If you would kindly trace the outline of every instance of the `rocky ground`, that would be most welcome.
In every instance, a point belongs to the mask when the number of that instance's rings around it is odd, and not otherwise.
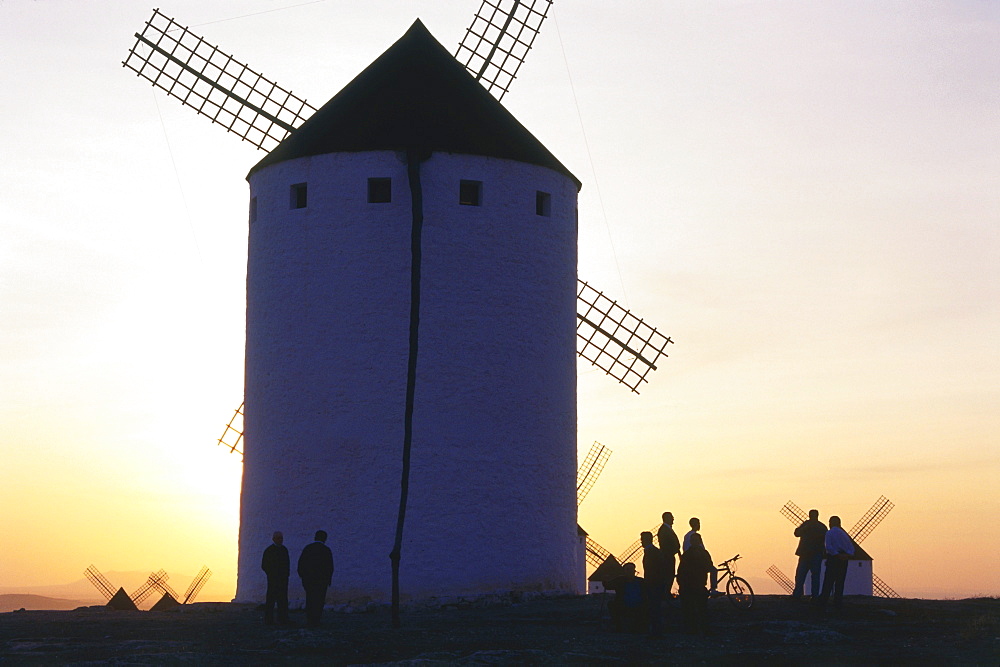
[[[321,629],[304,629],[302,612],[292,612],[293,627],[263,626],[260,612],[249,606],[218,603],[195,604],[163,612],[119,612],[91,607],[70,611],[23,611],[0,614],[0,663],[5,664],[296,664],[494,665],[499,664],[639,664],[840,665],[845,664],[1000,665],[1000,600],[992,598],[953,601],[862,598],[847,599],[844,610],[822,612],[805,603],[778,596],[758,596],[750,611],[735,610],[725,598],[710,601],[711,635],[693,636],[680,632],[678,609],[668,610],[668,631],[660,638],[611,632],[600,596],[454,605],[405,611],[402,629],[392,629],[388,609],[381,607],[362,613],[326,612]]]

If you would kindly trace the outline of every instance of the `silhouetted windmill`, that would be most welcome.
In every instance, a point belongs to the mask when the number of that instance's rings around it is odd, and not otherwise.
[[[166,577],[161,578],[153,584],[164,596],[158,604],[161,608],[192,603],[205,584],[212,573],[206,566],[203,566],[199,572],[193,579],[183,596],[179,595],[175,590],[166,583]]]
[[[317,110],[301,98],[204,40],[156,9],[122,64],[189,107],[262,150],[270,151]],[[578,354],[636,392],[661,356],[666,356],[664,348],[673,341],[581,279],[578,292]],[[471,74],[499,99],[507,92],[547,16],[552,0],[484,0],[455,53]]]
[[[847,533],[855,543],[855,553],[845,586],[845,594],[875,595],[888,598],[897,598],[901,597],[894,590],[872,571],[872,559],[860,545],[884,519],[895,505],[886,498],[882,495]],[[781,509],[780,513],[797,526],[808,519],[808,513],[789,500]],[[773,564],[765,572],[790,595],[794,589],[794,582]],[[807,578],[807,584],[811,584],[811,580]]]
[[[126,593],[123,587],[118,587],[117,592],[106,577],[98,571],[94,565],[90,565],[84,572],[85,577],[103,594],[108,601],[107,604],[111,608],[119,610],[137,610],[137,607],[131,596]]]
[[[155,592],[161,590],[165,583],[169,577],[165,571],[161,569],[157,572],[150,574],[147,580],[138,590],[133,593],[131,597],[135,605],[139,605]]]
[[[575,455],[575,377],[573,351],[636,392],[672,341],[576,276],[576,202],[580,182],[495,99],[506,92],[548,12],[551,0],[483,2],[458,49],[465,65],[442,48],[418,20],[394,46],[319,110],[155,10],[122,65],[267,154],[250,172],[246,409],[253,457],[246,458],[242,491],[238,597],[260,596],[264,580],[251,554],[277,517],[278,505],[320,496],[309,491],[332,483],[317,477],[306,486],[290,482],[302,469],[288,464],[291,441],[298,456],[315,462],[343,454],[346,461],[360,461],[347,450],[358,445],[375,457],[364,466],[383,475],[395,467],[382,443],[403,432],[403,470],[393,558],[393,597],[409,485],[417,342],[420,348],[425,421],[423,433],[434,441],[441,462],[421,471],[431,478],[470,458],[440,454],[445,448],[475,445],[492,459],[532,457],[532,475],[546,475],[553,483],[535,484],[499,498],[501,476],[466,468],[450,477],[452,489],[475,487],[476,498],[498,496],[498,502],[478,505],[479,525],[501,525],[527,514],[514,507],[530,503],[551,525],[549,543],[531,571],[554,570],[542,580],[566,585],[564,549],[573,548],[566,526],[573,509],[567,459]],[[510,556],[490,559],[497,571],[445,577],[438,566],[450,533],[445,525],[457,504],[453,503],[412,514],[428,524],[420,553],[421,585],[435,591],[497,579],[516,582],[525,574],[507,574],[540,539],[526,530],[512,531],[502,543]],[[366,510],[363,524],[357,509],[326,504],[321,511],[346,529],[377,539],[387,531],[386,482],[371,474],[353,474],[334,483]],[[499,429],[483,432],[480,406],[489,394],[492,411],[523,416],[527,425],[516,447],[498,448]],[[366,569],[344,587],[384,596],[385,578]],[[388,409],[403,413],[401,430],[388,418],[354,435],[361,412],[378,416]],[[453,232],[422,247],[424,206],[435,207],[432,224]],[[220,441],[235,451],[243,432],[231,421]],[[397,235],[409,230],[403,246],[394,237],[368,251],[374,233]],[[368,384],[379,386],[375,403],[363,402]],[[419,176],[439,167],[444,170],[425,186]],[[353,220],[377,221],[360,236]],[[303,234],[309,234],[310,243],[279,249]],[[317,311],[303,291],[334,287],[316,294]],[[337,253],[316,242],[314,231],[325,236]],[[367,182],[367,197],[347,194]],[[404,365],[355,361],[405,359]],[[314,165],[293,178],[284,167],[303,168]],[[483,187],[497,186],[486,206]],[[291,335],[274,336],[276,326],[287,327]],[[530,271],[511,271],[512,258]],[[385,386],[398,386],[405,379],[399,398]],[[297,414],[313,403],[328,407]],[[576,333],[572,334],[575,286]],[[303,382],[303,370],[317,381]],[[347,489],[363,477],[365,486]]]

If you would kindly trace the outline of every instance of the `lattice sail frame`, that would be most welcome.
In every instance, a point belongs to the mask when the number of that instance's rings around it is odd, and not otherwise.
[[[130,596],[134,604],[139,605],[149,597],[154,591],[162,590],[161,586],[164,586],[166,581],[169,577],[165,571],[162,569],[157,572],[150,574],[146,582]]]
[[[483,0],[480,7],[457,49],[454,57],[493,95],[500,101],[510,87],[533,44],[552,4],[552,0]]]
[[[94,565],[91,565],[83,571],[86,578],[110,601],[115,594],[116,590],[110,583],[104,575],[98,571]]]
[[[884,496],[881,496],[866,513],[859,520],[851,530],[849,534],[854,541],[860,544],[881,522],[885,517],[893,508],[895,505]]]
[[[577,318],[578,354],[638,394],[638,386],[646,381],[646,375],[657,368],[656,363],[661,356],[665,357],[664,348],[673,341],[584,281],[578,280]]]
[[[218,440],[217,444],[223,445],[229,448],[231,453],[237,453],[243,456],[243,452],[240,447],[244,431],[243,421],[244,417],[244,409],[245,403],[241,403],[235,411],[233,416],[227,424],[222,435]]]
[[[582,503],[595,483],[611,454],[612,450],[595,441],[591,447],[585,459],[578,469],[577,487],[578,499],[578,506]]]
[[[203,566],[189,586],[182,601],[182,604],[187,604],[193,601],[209,579],[212,573],[207,566]]]
[[[641,538],[636,540],[627,548],[622,553],[618,558],[619,562],[623,565],[628,562],[634,562],[638,560],[643,553]],[[662,524],[657,523],[650,531],[655,537]]]
[[[808,514],[794,503],[789,501],[781,508],[780,513],[794,524],[800,524],[808,519]]]
[[[604,563],[611,554],[610,552],[587,535],[585,545],[585,555],[588,564],[595,568]]]
[[[165,92],[261,150],[269,151],[317,110],[300,98],[203,39],[155,9],[142,32],[135,34],[136,40],[123,65]]]
[[[792,594],[794,591],[794,582],[786,575],[773,564],[765,571],[781,588],[785,590],[787,594]]]

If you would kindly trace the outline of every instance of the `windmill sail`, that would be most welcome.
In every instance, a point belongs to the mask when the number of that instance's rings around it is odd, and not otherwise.
[[[586,458],[579,468],[577,481],[578,505],[580,505],[596,482],[599,476],[612,452],[610,449],[599,443],[595,442],[591,447]]]
[[[123,65],[165,92],[260,149],[269,151],[316,110],[308,103],[214,46],[163,14],[157,8],[141,33],[135,33],[136,40]]]
[[[667,356],[663,350],[673,341],[602,293],[581,280],[579,286],[577,305],[578,311],[578,354],[638,394],[638,385],[646,381],[646,375],[657,368],[656,363],[661,356]]]
[[[131,598],[136,605],[140,604],[148,598],[153,593],[160,590],[160,584],[164,582],[169,578],[166,572],[162,569],[157,572],[151,573],[145,583],[131,595]]]
[[[790,500],[781,508],[780,513],[784,516],[791,522],[796,525],[800,524],[808,519],[807,513]]]
[[[849,534],[854,541],[859,544],[871,533],[894,507],[893,503],[883,496],[880,497],[855,525],[851,530]]]
[[[887,598],[898,598],[902,597],[879,577],[873,573],[872,575],[873,583],[873,589],[876,595]]]
[[[218,444],[224,445],[230,449],[230,452],[244,454],[240,448],[244,430],[243,424],[244,414],[244,403],[241,403],[235,411],[233,416],[227,424],[222,435],[218,440]]]
[[[106,599],[111,600],[116,593],[115,589],[103,574],[98,571],[94,565],[90,565],[84,572],[86,578],[104,595]]]
[[[457,50],[455,56],[484,87],[499,100],[506,94],[533,43],[550,8],[553,0],[483,0],[481,5]]]
[[[182,601],[182,604],[187,604],[194,601],[198,594],[204,586],[212,573],[206,566],[203,566],[192,582],[189,586]]]
[[[594,567],[598,567],[605,562],[608,558],[612,556],[610,552],[587,535],[585,549],[586,559],[589,564]]]
[[[794,582],[773,564],[765,572],[780,586],[790,595],[794,590]]]
[[[637,539],[619,556],[618,560],[623,564],[629,562],[633,562],[639,559],[643,554],[641,539]],[[661,525],[662,524],[657,524],[649,531],[655,536]]]

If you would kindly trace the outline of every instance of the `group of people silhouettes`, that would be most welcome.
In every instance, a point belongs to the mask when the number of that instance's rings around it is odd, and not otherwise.
[[[320,623],[326,597],[327,590],[330,585],[334,568],[332,552],[326,545],[327,535],[325,531],[320,530],[315,533],[314,541],[303,548],[297,563],[297,573],[301,580],[306,596],[305,606],[307,625],[316,628]],[[267,577],[267,588],[264,614],[266,624],[271,625],[275,624],[275,611],[277,614],[277,624],[289,625],[288,608],[288,581],[290,574],[290,561],[287,548],[283,544],[283,533],[275,532],[272,537],[272,543],[264,550],[261,566]]]
[[[800,539],[795,553],[798,559],[792,596],[796,598],[802,598],[807,576],[811,575],[810,588],[812,600],[825,607],[832,591],[834,607],[841,607],[849,560],[854,554],[854,542],[841,526],[841,519],[837,516],[831,516],[829,520],[829,530],[819,519],[819,510],[811,509],[807,520],[801,523],[794,531],[794,535]],[[820,584],[822,564],[825,560],[826,565],[821,589]]]
[[[658,546],[653,544],[654,535],[648,531],[640,533],[640,541],[643,549],[642,564],[643,577],[636,576],[636,565],[630,562],[624,564],[620,575],[606,582],[606,589],[615,591],[615,596],[609,603],[609,611],[616,631],[639,632],[646,630],[652,637],[663,633],[663,602],[672,603],[673,583],[677,582],[681,609],[686,631],[693,633],[707,632],[707,597],[717,595],[717,570],[700,534],[701,523],[697,517],[689,520],[690,529],[680,541],[673,529],[674,518],[671,512],[663,512],[662,523],[655,536]]]

